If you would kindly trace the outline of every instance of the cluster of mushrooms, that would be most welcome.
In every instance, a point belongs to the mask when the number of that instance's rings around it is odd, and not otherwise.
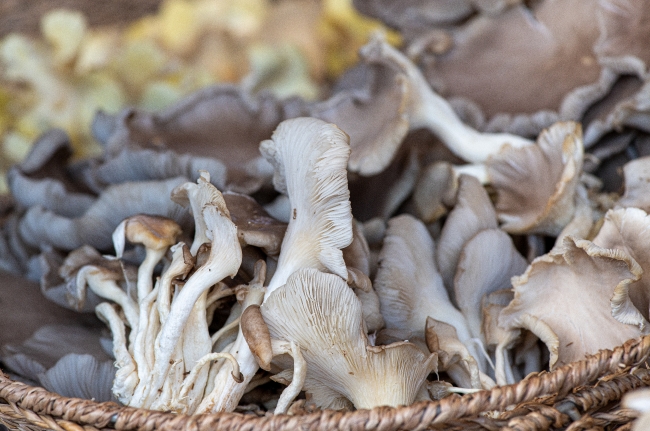
[[[1,202],[0,268],[40,281],[41,293],[52,302],[83,313],[96,313],[106,327],[42,328],[27,341],[4,346],[0,359],[13,375],[65,395],[117,401],[130,406],[189,414],[232,411],[298,413],[307,409],[355,409],[402,405],[514,383],[534,372],[579,360],[603,348],[611,348],[649,332],[650,157],[638,157],[648,150],[647,53],[630,44],[614,49],[622,31],[649,32],[644,26],[619,26],[621,17],[647,15],[642,2],[545,0],[534,6],[535,18],[548,26],[530,26],[531,6],[514,1],[438,1],[439,10],[426,15],[420,2],[357,1],[357,7],[402,30],[406,44],[401,52],[377,34],[360,51],[361,62],[337,82],[330,97],[316,102],[251,94],[234,86],[209,87],[158,113],[127,109],[116,115],[97,113],[92,131],[105,150],[100,157],[71,161],[69,139],[56,129],[39,138],[27,159],[11,169],[8,179],[13,198]],[[580,8],[595,27],[570,40],[579,43],[574,83],[535,87],[535,80],[565,78],[564,56],[552,57],[567,28],[544,21],[570,6]],[[548,70],[520,78],[529,88],[499,91],[499,85],[518,86],[520,69],[504,67],[505,73],[486,73],[491,53],[479,44],[489,36],[518,53],[526,38],[539,42],[521,66],[532,68],[553,58]],[[49,338],[66,331],[70,346],[59,357],[43,359]],[[623,196],[606,192],[616,188],[615,168],[623,167]],[[461,59],[472,55],[478,65],[460,74]],[[432,88],[459,96],[451,102]],[[469,73],[472,85],[483,85],[481,92],[463,83]],[[506,109],[520,109],[521,115],[499,114]],[[259,390],[279,383],[280,390]]]

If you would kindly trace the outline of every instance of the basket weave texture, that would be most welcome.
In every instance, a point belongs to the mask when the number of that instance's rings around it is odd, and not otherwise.
[[[227,413],[189,416],[120,406],[114,403],[97,403],[92,401],[59,396],[40,388],[13,381],[0,373],[0,422],[11,429],[28,430],[84,431],[109,430],[185,431],[246,430],[264,431],[305,430],[363,430],[376,429],[381,431],[438,429],[453,430],[584,430],[629,430],[636,413],[620,407],[619,401],[626,392],[645,386],[650,386],[650,372],[644,366],[650,352],[650,335],[639,339],[631,340],[613,350],[603,350],[583,360],[558,368],[551,372],[532,374],[519,383],[463,396],[453,395],[436,402],[422,402],[409,406],[395,408],[385,407],[349,412],[323,411],[292,415],[262,416]]]

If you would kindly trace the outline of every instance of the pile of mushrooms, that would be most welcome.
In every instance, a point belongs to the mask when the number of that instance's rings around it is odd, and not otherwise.
[[[585,41],[599,40],[595,50],[601,65],[598,96],[584,97],[605,120],[584,117],[587,107],[546,112],[550,99],[505,122],[496,114],[490,121],[470,121],[470,109],[448,101],[430,86],[439,68],[441,80],[454,78],[455,56],[466,57],[470,45],[477,48],[482,23],[497,20],[519,22],[526,6],[517,2],[464,1],[430,16],[440,20],[424,35],[416,1],[401,15],[391,9],[392,24],[404,31],[408,47],[400,52],[377,34],[362,48],[360,65],[341,78],[328,98],[314,102],[250,94],[236,87],[209,87],[156,114],[128,108],[116,115],[97,113],[92,130],[105,149],[100,157],[71,162],[70,142],[62,131],[52,131],[39,138],[26,160],[9,171],[12,199],[0,202],[0,269],[38,280],[44,297],[63,307],[98,317],[106,326],[86,322],[78,340],[67,340],[58,357],[45,357],[45,328],[27,340],[12,340],[0,350],[0,360],[16,377],[64,394],[114,400],[129,406],[191,414],[232,411],[255,414],[280,413],[299,414],[310,409],[358,409],[403,405],[515,383],[535,372],[572,362],[650,332],[650,254],[646,251],[650,226],[650,158],[642,157],[622,165],[624,192],[620,196],[602,191],[609,174],[598,169],[616,153],[630,149],[650,127],[639,92],[627,99],[606,100],[627,64],[645,81],[647,66],[631,47],[624,63],[604,60],[616,36],[605,4],[599,30],[585,30]],[[540,20],[562,3],[548,0],[536,7]],[[364,11],[382,11],[381,1],[357,1]],[[564,108],[577,97],[576,89],[561,100]],[[627,132],[636,138],[611,144]],[[507,105],[505,94],[491,109]],[[635,131],[614,132],[623,125]],[[532,103],[530,96],[512,94]]]

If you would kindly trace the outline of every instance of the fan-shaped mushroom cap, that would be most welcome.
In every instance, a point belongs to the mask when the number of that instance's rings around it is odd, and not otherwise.
[[[291,207],[291,219],[282,243],[277,269],[268,287],[267,296],[276,288],[285,283],[288,276],[300,268],[310,267],[327,270],[347,280],[347,270],[341,250],[352,242],[352,216],[350,206],[346,167],[350,151],[347,136],[335,126],[314,118],[297,118],[282,122],[273,134],[272,139],[260,143],[261,154],[276,168],[273,180],[276,190],[289,196]]]
[[[460,341],[467,344],[474,355],[477,349],[469,342],[471,335],[467,321],[460,311],[455,308],[450,301],[435,264],[434,243],[422,222],[409,215],[401,215],[390,220],[379,259],[379,266],[374,283],[380,302],[386,328],[406,330],[414,334],[422,336],[427,317],[431,316],[456,328]]]
[[[481,332],[482,312],[481,300],[493,291],[511,287],[510,279],[514,276],[523,274],[529,264],[516,250],[511,238],[504,232],[499,229],[488,229],[480,232],[466,243],[460,255],[454,281],[454,289],[456,301],[461,311],[467,320],[472,336],[485,340]]]
[[[650,240],[650,216],[640,209],[634,208],[628,208],[607,211],[604,222],[598,234],[593,240],[594,244],[604,248],[618,250],[634,259],[640,266],[643,271],[640,279],[628,285],[624,292],[620,292],[612,298],[612,312],[615,318],[624,323],[641,325],[648,320],[650,312],[650,250],[648,250],[648,244]],[[639,312],[643,317],[639,317]]]
[[[474,235],[483,230],[498,228],[495,210],[486,191],[476,178],[464,175],[460,175],[459,181],[456,204],[447,218],[438,241],[436,252],[436,259],[440,273],[452,299],[454,302],[453,281],[463,247]]]
[[[626,163],[623,168],[625,183],[625,191],[623,196],[618,201],[616,205],[624,208],[631,207],[637,207],[647,212],[650,211],[650,157],[643,157]]]
[[[638,264],[626,254],[616,250],[602,248],[589,241],[566,236],[561,245],[557,246],[549,253],[534,260],[523,275],[513,278],[514,299],[502,312],[499,318],[499,325],[507,329],[524,328],[531,331],[545,343],[550,352],[550,368],[580,359],[601,349],[612,348],[643,334],[642,328],[647,322],[640,325],[630,325],[619,322],[612,315],[611,298],[631,283],[639,279],[642,271]]]
[[[415,346],[406,342],[377,347],[369,346],[363,326],[361,304],[343,280],[335,275],[322,273],[314,269],[303,269],[290,276],[285,285],[275,290],[267,299],[260,309],[268,325],[271,337],[297,343],[307,363],[307,375],[303,389],[312,396],[311,401],[321,408],[341,407],[346,404],[344,400],[350,400],[356,408],[370,408],[382,405],[407,405],[413,402],[430,372],[435,369],[437,359],[435,354],[428,356]]]
[[[539,233],[556,236],[571,219],[575,210],[574,195],[581,171],[583,159],[583,150],[581,126],[574,122],[564,122],[555,124],[538,136],[537,145],[521,148],[507,148],[490,159],[487,164],[490,183],[497,191],[496,209],[504,231],[512,233]]]

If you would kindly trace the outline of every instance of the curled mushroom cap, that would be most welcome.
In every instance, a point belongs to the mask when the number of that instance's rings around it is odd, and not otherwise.
[[[523,275],[513,278],[514,299],[500,314],[499,325],[507,329],[525,328],[531,331],[545,343],[550,352],[550,368],[578,360],[601,349],[612,348],[631,338],[641,336],[643,325],[630,325],[619,322],[612,315],[611,297],[626,289],[627,285],[639,279],[642,271],[638,264],[626,254],[616,250],[602,248],[589,241],[566,236],[561,245],[557,246],[549,253],[534,260]]]
[[[564,122],[555,124],[538,136],[537,145],[521,148],[507,148],[487,161],[489,181],[497,191],[497,199],[496,208],[502,229],[511,233],[538,233],[557,236],[565,225],[571,220],[575,211],[575,192],[581,171],[583,159],[582,133],[580,124],[573,122]]]
[[[275,290],[262,305],[261,310],[272,337],[294,342],[300,347],[307,366],[307,373],[303,389],[312,396],[312,402],[322,408],[343,407],[349,399],[356,408],[370,408],[382,405],[398,406],[411,404],[416,398],[429,373],[436,368],[437,355],[427,355],[414,345],[404,342],[378,347],[370,346],[365,334],[360,303],[342,278],[313,269],[303,269],[292,275],[284,286]]]
[[[341,250],[352,242],[352,221],[346,168],[350,150],[347,136],[335,126],[314,118],[297,118],[282,122],[273,134],[272,139],[260,143],[261,154],[276,168],[273,180],[276,190],[289,196],[291,207],[291,219],[282,243],[277,271],[269,284],[267,294],[284,283],[290,274],[300,268],[309,267],[327,270],[347,280],[348,274]]]
[[[650,252],[647,245],[650,240],[650,216],[643,210],[636,208],[628,208],[607,211],[604,222],[598,234],[593,240],[594,244],[604,248],[619,250],[634,259],[640,266],[643,271],[641,279],[626,286],[626,291],[618,292],[612,299],[612,312],[615,318],[623,323],[634,324],[642,324],[648,320],[650,312]]]

